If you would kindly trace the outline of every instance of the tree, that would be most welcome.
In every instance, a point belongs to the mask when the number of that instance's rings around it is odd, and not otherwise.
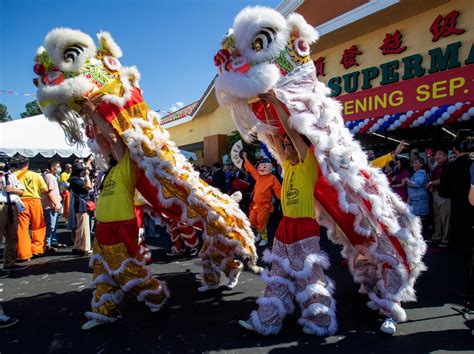
[[[24,118],[38,115],[42,114],[42,112],[36,101],[31,101],[25,105],[26,112],[24,112],[20,114],[21,118]]]
[[[2,104],[0,104],[0,123],[7,122],[5,121],[10,121],[12,118],[10,114],[9,115],[8,110],[6,106]]]

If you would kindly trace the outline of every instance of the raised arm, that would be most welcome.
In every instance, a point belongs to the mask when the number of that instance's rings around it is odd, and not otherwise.
[[[276,110],[281,123],[287,134],[289,138],[293,144],[301,160],[304,160],[307,152],[308,151],[308,147],[301,137],[299,133],[295,129],[291,128],[288,122],[289,115],[283,107],[281,103],[277,98],[273,90],[266,93],[258,96],[263,99],[264,99],[273,104]]]
[[[97,138],[100,134],[105,139],[98,138],[97,141],[101,150],[103,149],[107,150],[105,143],[106,142],[110,148],[111,151],[117,161],[121,161],[125,154],[126,148],[124,143],[120,137],[108,123],[95,111],[95,107],[93,102],[86,100],[83,106],[83,111],[94,124],[95,132]],[[106,156],[107,151],[102,151]]]

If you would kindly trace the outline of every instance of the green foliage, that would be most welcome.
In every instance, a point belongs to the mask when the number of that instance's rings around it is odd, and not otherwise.
[[[26,111],[20,114],[21,118],[24,118],[38,115],[42,114],[42,112],[36,101],[32,101],[28,103],[25,106]]]
[[[8,110],[6,106],[2,104],[0,104],[0,123],[12,120],[12,118],[10,114],[9,115]]]
[[[227,144],[225,149],[223,153],[229,155],[230,157],[230,154],[232,147],[238,140],[242,140],[243,144],[243,148],[245,152],[247,152],[248,159],[253,162],[254,160],[255,162],[255,154],[257,149],[256,146],[255,146],[251,144],[247,144],[242,138],[239,132],[235,130],[230,133],[227,138]]]

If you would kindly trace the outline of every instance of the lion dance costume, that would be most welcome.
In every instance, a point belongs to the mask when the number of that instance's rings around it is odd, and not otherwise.
[[[280,102],[284,104],[290,116],[288,124],[311,142],[320,171],[315,188],[315,198],[318,222],[328,229],[328,236],[334,243],[343,245],[342,256],[348,260],[349,267],[355,281],[361,284],[360,291],[369,295],[368,307],[398,321],[406,321],[406,314],[401,305],[401,301],[416,301],[414,284],[421,271],[425,270],[422,258],[427,248],[421,236],[419,220],[409,212],[406,204],[391,191],[383,172],[370,166],[359,144],[344,126],[340,104],[329,96],[330,90],[317,80],[315,67],[310,57],[310,45],[318,39],[318,33],[298,14],[291,14],[287,19],[275,10],[261,7],[243,9],[235,19],[233,29],[222,41],[222,47],[214,59],[219,72],[215,84],[216,95],[220,105],[230,107],[238,129],[245,140],[251,141],[256,138],[264,142],[280,163],[283,158],[277,154],[267,134],[279,133],[279,120],[273,105],[258,100],[257,95],[273,90]],[[294,293],[294,297],[309,297],[327,294],[327,289],[309,287],[304,290]],[[267,254],[266,259],[278,263],[285,270],[286,260]],[[282,283],[280,277],[268,277],[268,285]],[[321,306],[312,308],[314,314],[331,310]],[[274,306],[284,313],[287,309],[281,301]],[[295,288],[289,287],[285,291],[294,292]],[[304,262],[315,262],[313,258]]]
[[[248,264],[251,269],[258,271],[253,232],[248,221],[236,202],[200,180],[197,173],[169,138],[169,133],[160,127],[158,114],[147,107],[138,85],[140,75],[136,67],[123,67],[118,59],[123,54],[108,32],[102,32],[97,35],[100,44],[98,48],[91,37],[79,31],[65,28],[53,29],[46,37],[44,46],[37,51],[34,70],[38,77],[33,80],[38,88],[37,96],[38,102],[47,118],[60,124],[71,144],[84,142],[80,126],[91,124],[83,113],[84,98],[101,100],[94,109],[115,131],[125,144],[131,165],[137,165],[136,188],[157,212],[190,226],[196,226],[203,230],[204,246],[200,254],[204,261],[204,279],[221,271],[230,272],[229,265],[237,262],[236,255],[249,260]],[[105,247],[95,244],[91,263],[94,267],[93,284],[98,287],[92,302],[93,314],[103,320],[113,320],[106,311],[98,310],[104,305],[118,304],[122,293],[116,289],[136,291],[139,300],[144,300],[155,291],[167,294],[164,287],[154,285],[154,290],[136,290],[148,284],[150,274],[143,267],[140,255],[136,253],[137,243],[129,244],[119,237]],[[130,232],[138,232],[136,224],[130,226]],[[149,306],[156,309],[160,305],[147,301]]]

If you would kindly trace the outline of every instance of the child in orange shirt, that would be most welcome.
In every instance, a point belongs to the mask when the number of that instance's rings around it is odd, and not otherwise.
[[[258,246],[264,246],[268,244],[267,230],[267,226],[270,215],[273,211],[272,196],[272,190],[278,199],[280,199],[281,189],[281,184],[272,173],[273,164],[268,160],[264,160],[260,162],[256,168],[248,161],[247,154],[243,151],[243,156],[245,161],[243,167],[249,172],[250,172],[256,183],[255,184],[253,196],[253,201],[249,209],[249,218],[251,225],[261,237],[261,241]]]

